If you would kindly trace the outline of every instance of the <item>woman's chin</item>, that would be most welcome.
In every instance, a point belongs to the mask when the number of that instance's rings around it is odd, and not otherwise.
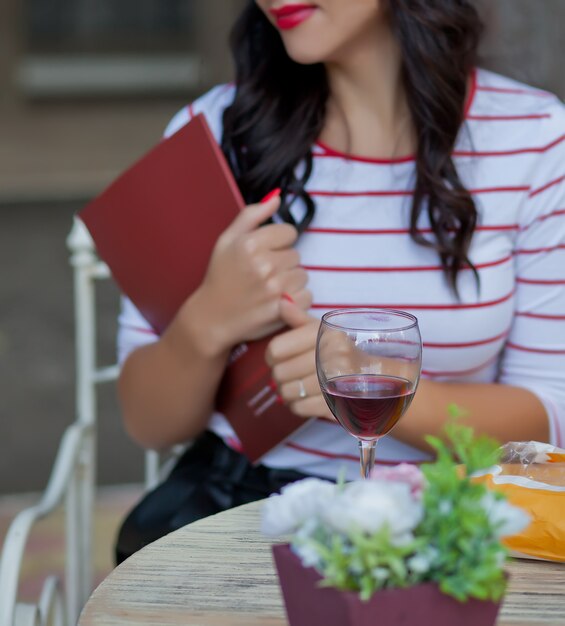
[[[285,45],[288,56],[295,62],[302,65],[309,65],[321,63],[324,63],[327,57],[320,49],[318,45],[314,48],[306,44],[302,45],[293,45],[285,43]]]

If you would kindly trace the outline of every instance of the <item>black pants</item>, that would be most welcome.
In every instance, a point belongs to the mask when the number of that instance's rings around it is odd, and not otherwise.
[[[166,480],[145,496],[128,515],[119,531],[116,548],[116,559],[117,565],[146,545],[187,524],[216,513],[261,499],[279,491],[284,485],[305,478],[304,474],[293,470],[271,469],[261,465],[254,466],[241,454],[226,446],[220,438],[210,432],[205,432],[178,461]]]

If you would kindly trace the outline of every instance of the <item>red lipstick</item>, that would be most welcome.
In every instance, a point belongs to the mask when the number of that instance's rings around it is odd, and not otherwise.
[[[277,26],[280,30],[288,30],[297,27],[311,17],[312,14],[316,11],[316,7],[311,4],[287,4],[280,8],[276,9],[271,9],[270,13],[275,17]]]

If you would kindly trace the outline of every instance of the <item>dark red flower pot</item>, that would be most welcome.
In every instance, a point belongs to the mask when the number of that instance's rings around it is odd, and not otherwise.
[[[298,557],[285,544],[273,546],[273,554],[283,594],[290,626],[374,626],[378,624],[385,626],[494,626],[501,603],[473,600],[462,603],[442,593],[435,584],[428,583],[405,589],[394,589],[376,592],[368,602],[362,601],[357,593],[340,591],[333,588],[319,587],[320,575],[315,569],[303,567]]]

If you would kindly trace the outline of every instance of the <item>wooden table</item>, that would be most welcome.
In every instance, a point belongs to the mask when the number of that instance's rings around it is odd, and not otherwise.
[[[276,576],[271,560],[270,543],[258,530],[260,503],[253,503],[188,525],[140,551],[111,573],[93,594],[82,613],[78,626],[168,625],[213,626],[283,626],[287,623]],[[565,625],[565,566],[533,561],[515,561],[508,566],[511,581],[498,626]]]

